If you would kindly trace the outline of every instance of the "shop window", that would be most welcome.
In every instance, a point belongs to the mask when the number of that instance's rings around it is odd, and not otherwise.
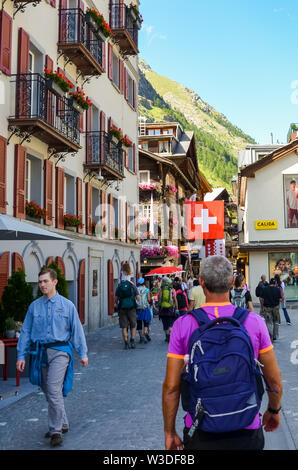
[[[285,285],[285,296],[286,300],[298,300],[298,252],[275,252],[268,254],[269,262],[269,274],[270,278],[274,277],[276,273],[279,275],[281,280]]]

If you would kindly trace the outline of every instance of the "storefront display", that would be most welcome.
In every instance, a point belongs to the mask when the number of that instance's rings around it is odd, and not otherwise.
[[[268,254],[269,260],[269,274],[271,279],[275,274],[279,274],[281,281],[285,282],[285,294],[286,300],[298,300],[298,252],[277,252]]]

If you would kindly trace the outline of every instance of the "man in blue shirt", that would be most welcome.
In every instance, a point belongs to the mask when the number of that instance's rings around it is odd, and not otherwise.
[[[63,392],[68,369],[72,361],[72,347],[76,350],[83,366],[88,366],[87,347],[84,332],[76,309],[73,303],[61,295],[56,291],[57,275],[54,270],[47,268],[39,272],[39,287],[43,296],[31,303],[27,312],[22,328],[17,347],[18,356],[17,361],[17,368],[21,373],[24,369],[26,357],[32,344],[39,345],[45,350],[45,358],[42,362],[42,375],[41,386],[48,402],[48,415],[49,431],[45,437],[51,437],[51,446],[54,447],[62,444],[62,434],[68,431],[69,426],[64,407]]]

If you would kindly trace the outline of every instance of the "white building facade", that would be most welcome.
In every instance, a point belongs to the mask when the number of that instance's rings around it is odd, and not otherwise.
[[[70,241],[38,241],[0,242],[0,296],[11,272],[19,267],[25,268],[26,280],[36,285],[39,269],[55,260],[68,281],[69,297],[77,307],[85,330],[92,330],[113,322],[114,306],[114,290],[120,278],[122,261],[129,260],[135,278],[138,272],[140,246],[137,241],[138,191],[138,130],[137,107],[138,85],[138,32],[140,28],[136,7],[126,0],[98,0],[94,1],[70,0],[39,1],[35,6],[29,3],[22,9],[19,2],[6,2],[1,12],[0,63],[0,213],[17,218],[69,237]],[[39,205],[47,213],[41,218],[29,218],[26,201]],[[81,222],[74,230],[67,225],[67,214],[75,217]],[[49,80],[50,73],[58,76],[64,83],[57,88],[57,79]]]
[[[285,284],[285,293],[287,300],[296,301],[298,297],[298,200],[298,165],[297,161],[298,147],[298,140],[295,139],[288,144],[277,148],[260,159],[240,168],[239,173],[238,200],[239,242],[240,252],[239,256],[245,263],[245,272],[254,302],[259,301],[255,296],[255,289],[262,274],[266,275],[268,280],[278,273]]]

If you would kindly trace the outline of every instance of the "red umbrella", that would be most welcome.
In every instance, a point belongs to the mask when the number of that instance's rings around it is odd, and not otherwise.
[[[166,267],[160,267],[152,270],[145,276],[163,275],[180,273],[185,271],[177,267],[172,266],[168,266]]]

